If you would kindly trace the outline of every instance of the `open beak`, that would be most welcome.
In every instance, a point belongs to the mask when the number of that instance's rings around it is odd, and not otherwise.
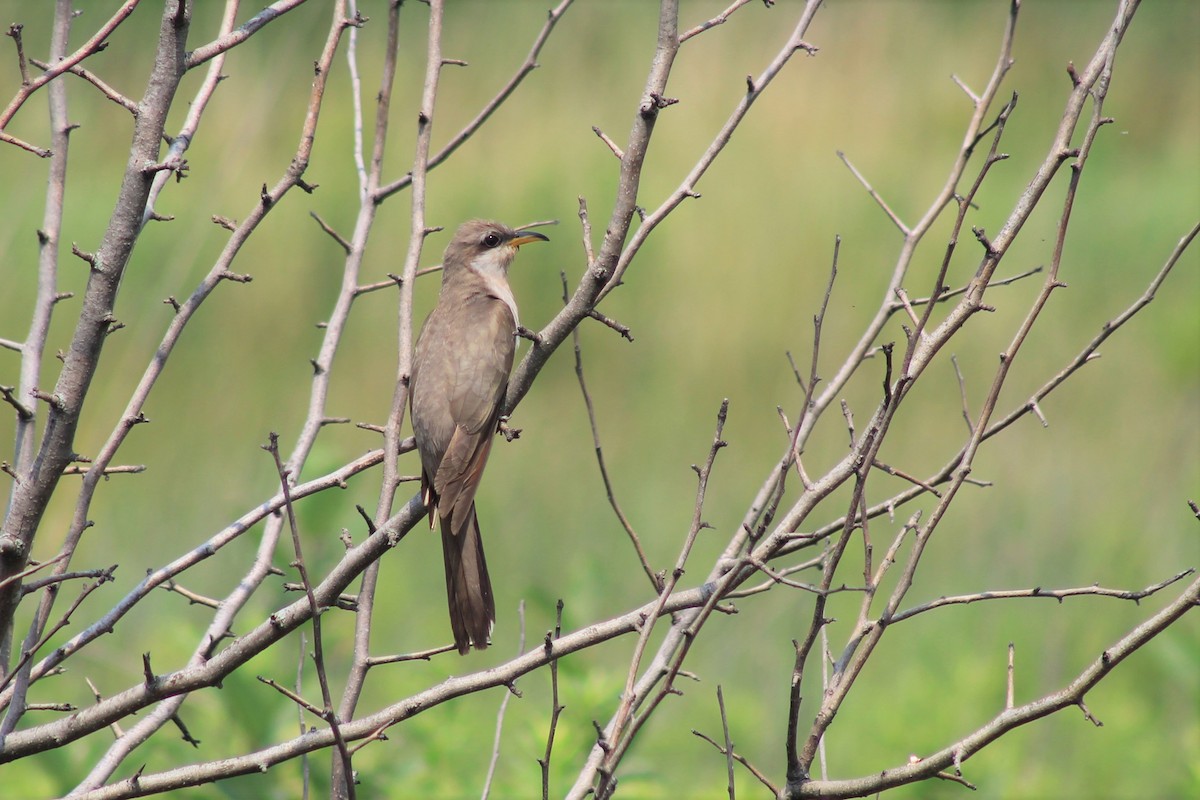
[[[510,240],[509,244],[514,247],[518,247],[524,244],[536,241],[549,241],[548,237],[540,233],[532,231],[523,231]]]

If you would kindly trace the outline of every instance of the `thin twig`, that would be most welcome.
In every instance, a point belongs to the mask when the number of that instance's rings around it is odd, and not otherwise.
[[[727,767],[728,793],[730,800],[736,800],[734,772],[733,744],[731,740],[722,689],[719,683],[716,691],[721,720]]]
[[[278,447],[278,435],[272,431],[265,449],[271,454],[277,470],[284,500],[284,509],[291,534],[295,559],[292,565],[296,568],[303,583],[310,609],[313,632],[313,658],[324,706],[320,713],[321,718],[329,725],[334,737],[336,749],[340,755],[345,776],[352,776],[351,756],[341,732],[341,721],[334,709],[326,668],[321,625],[321,609],[318,605],[305,562],[295,512],[290,493],[291,477],[281,458]],[[347,794],[353,800],[356,794],[353,780],[348,780]]]
[[[712,28],[725,23],[733,13],[751,1],[752,0],[735,0],[732,4],[720,13],[679,35],[679,42],[682,43]]]
[[[576,327],[572,332],[575,363],[575,372],[585,405],[592,434],[594,450],[608,501],[628,537],[643,570],[650,582],[654,592],[662,591],[663,580],[661,576],[655,573],[649,563],[639,537],[629,520],[622,510],[614,492],[603,454],[593,402],[584,377],[579,331]],[[564,302],[567,301],[567,282],[565,272],[562,276]]]
[[[511,685],[510,691],[506,692],[502,698],[497,714],[492,750],[481,796],[481,800],[486,800],[489,796],[496,769],[498,765],[500,755],[501,737],[507,705],[515,690]],[[523,599],[518,604],[519,638],[517,652],[518,657],[525,652],[525,603]]]
[[[477,131],[512,94],[529,74],[538,66],[537,59],[544,45],[559,20],[574,0],[560,0],[559,4],[548,12],[547,20],[536,37],[526,58],[511,77],[472,119],[434,155],[428,157],[426,169],[432,170],[439,166]],[[410,173],[397,180],[379,187],[374,196],[377,203],[413,184],[414,174]]]
[[[741,764],[770,791],[773,796],[780,796],[779,790],[766,775],[739,753],[733,752],[731,758]],[[722,745],[699,730],[692,729],[692,734],[709,743],[724,755],[728,752]]]
[[[36,573],[42,569],[54,565],[65,558],[65,554],[60,554],[52,558],[32,565],[0,582],[0,590],[8,585],[17,582],[21,582],[25,578]]]
[[[835,155],[840,159],[876,202],[885,214],[906,238],[911,234],[911,230],[890,207],[861,172],[852,164],[844,152],[839,150]]]
[[[1188,568],[1166,579],[1139,590],[1111,589],[1095,585],[1063,589],[1047,589],[1040,587],[1012,590],[993,590],[961,595],[942,597],[895,614],[889,618],[889,625],[901,622],[923,613],[951,605],[961,605],[991,600],[1026,598],[1052,599],[1061,602],[1068,597],[1087,596],[1106,597],[1131,601],[1136,603],[1193,574],[1196,568]]]
[[[551,757],[559,718],[564,708],[559,702],[558,659],[554,657],[549,664],[551,687],[551,711],[544,754],[538,761],[541,771],[542,800],[549,800],[549,774]],[[552,652],[556,641],[561,637],[564,602],[560,597],[556,604],[555,626],[552,632],[547,633],[544,646],[548,652]]]

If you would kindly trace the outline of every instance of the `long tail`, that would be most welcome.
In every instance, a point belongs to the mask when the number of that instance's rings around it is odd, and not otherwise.
[[[465,655],[471,648],[484,649],[488,646],[495,619],[495,606],[474,505],[472,503],[466,525],[454,526],[452,520],[443,517],[441,527],[450,621],[456,645],[460,653]]]

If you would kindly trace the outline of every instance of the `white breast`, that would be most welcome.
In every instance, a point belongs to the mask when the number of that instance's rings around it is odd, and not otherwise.
[[[514,321],[514,333],[519,324],[519,317],[514,295],[507,281],[506,271],[515,254],[515,248],[501,246],[487,251],[472,261],[469,268],[482,278],[490,293],[508,306]]]

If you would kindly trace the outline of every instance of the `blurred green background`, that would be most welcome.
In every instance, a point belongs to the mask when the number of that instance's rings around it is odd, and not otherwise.
[[[684,583],[705,574],[782,450],[778,405],[794,418],[802,398],[784,354],[791,350],[806,373],[812,327],[836,235],[842,235],[840,270],[824,332],[821,373],[830,376],[877,305],[901,238],[834,153],[841,149],[910,225],[943,184],[971,108],[950,75],[981,91],[995,62],[1007,2],[838,2],[821,11],[806,37],[821,53],[797,57],[759,102],[691,199],[657,230],[603,311],[632,328],[632,345],[596,323],[582,326],[583,357],[615,489],[657,569],[673,564],[693,511],[695,464],[705,457],[722,397],[732,404],[704,515],[716,529],[701,536]],[[1192,247],[1149,308],[1102,348],[1102,355],[1042,404],[1049,428],[1028,417],[982,449],[973,475],[995,485],[964,491],[935,535],[908,603],[988,589],[1092,585],[1138,589],[1200,562],[1197,528],[1185,500],[1200,497],[1200,252]],[[274,467],[258,446],[277,430],[287,450],[306,411],[312,358],[340,279],[341,251],[308,217],[313,211],[348,236],[356,213],[350,82],[339,54],[306,180],[321,186],[312,196],[293,191],[269,217],[232,266],[255,281],[221,286],[191,324],[118,461],[149,468],[102,484],[75,567],[120,564],[117,580],[87,600],[63,637],[82,629],[154,568],[197,544],[275,491]],[[1143,4],[1119,53],[1104,128],[1083,177],[1057,292],[1014,366],[999,412],[1015,408],[1140,294],[1200,210],[1200,5],[1180,0]],[[526,326],[539,327],[561,306],[560,270],[574,283],[583,269],[576,197],[586,196],[599,242],[613,197],[618,164],[590,127],[623,143],[643,87],[655,36],[655,3],[578,0],[549,40],[536,70],[493,120],[430,178],[428,223],[451,228],[468,217],[562,220],[548,244],[524,251],[511,277]],[[517,650],[520,601],[530,644],[552,627],[558,597],[570,630],[650,600],[648,585],[605,499],[568,347],[554,357],[514,416],[521,440],[497,447],[478,501],[501,614],[492,651],[374,670],[359,712],[366,713],[444,678],[505,660]],[[176,219],[147,229],[134,252],[116,314],[127,326],[109,340],[75,447],[87,456],[103,443],[171,319],[165,296],[188,296],[227,240],[211,215],[242,219],[291,160],[330,10],[310,2],[235,49],[191,151],[188,179],[165,190],[157,210]],[[978,604],[920,616],[888,634],[826,738],[829,777],[864,775],[939,749],[988,721],[1003,706],[1006,645],[1016,643],[1018,704],[1062,687],[1107,646],[1166,602],[1170,592],[1137,605],[1105,598]],[[1102,728],[1069,711],[1014,732],[965,763],[965,774],[986,798],[1196,797],[1200,792],[1200,625],[1193,614],[1127,661],[1087,699]],[[622,798],[725,797],[725,760],[689,730],[721,738],[715,686],[722,685],[736,749],[780,783],[792,641],[807,629],[812,598],[779,589],[738,603],[740,615],[714,618],[692,651],[684,697],[667,700],[622,765]],[[647,162],[639,202],[652,209],[677,185],[792,28],[799,5],[782,1],[769,11],[757,2],[681,49]],[[1086,64],[1116,4],[1027,1],[1021,15],[1007,91],[1021,95],[996,167],[969,222],[995,232],[1046,151],[1068,90],[1066,63]],[[481,790],[502,689],[441,706],[397,727],[356,757],[367,797],[473,797]],[[296,637],[183,708],[199,751],[166,730],[132,756],[119,775],[246,752],[296,735],[296,709],[254,679],[255,673],[291,683],[301,645]],[[544,20],[547,2],[451,2],[442,53],[471,63],[444,70],[434,126],[435,149],[467,122],[519,64]],[[80,293],[87,273],[68,245],[94,251],[104,230],[128,151],[130,115],[75,79],[68,85],[72,138],[60,288]],[[124,689],[148,650],[159,673],[182,665],[210,615],[177,595],[159,594],[35,691],[34,701],[92,703],[85,676],[107,695]],[[0,337],[22,339],[34,290],[46,164],[10,146],[0,148]],[[385,558],[372,649],[380,655],[435,646],[447,638],[438,537],[416,533]],[[392,397],[396,352],[394,292],[360,297],[335,367],[329,414],[380,424]],[[634,640],[628,637],[563,663],[551,795],[562,795],[615,705]],[[917,476],[939,467],[965,440],[955,373],[943,358],[909,399],[881,457]],[[549,675],[526,677],[508,709],[493,797],[536,797],[548,719]],[[977,413],[998,359],[1039,288],[1036,278],[990,293],[996,312],[975,318],[953,345]],[[310,572],[321,575],[341,554],[340,529],[364,536],[353,504],[375,508],[379,473],[371,472],[300,506]],[[423,69],[426,6],[406,3],[386,170],[392,179],[408,171]],[[110,740],[103,735],[2,769],[6,797],[45,797],[69,791]],[[130,97],[140,96],[158,25],[156,4],[144,4],[87,66]],[[385,202],[369,244],[364,283],[401,268],[411,202],[405,193]],[[1003,277],[1050,261],[1065,172],[999,269]],[[253,532],[184,577],[187,588],[220,597],[232,588],[255,549]],[[195,798],[299,796],[300,763],[183,794]],[[377,436],[348,425],[326,428],[303,477],[315,477],[378,445]],[[387,7],[368,1],[358,43],[367,107],[377,90]],[[41,57],[50,36],[48,6],[0,0],[1,22],[22,21],[28,52]],[[818,475],[845,452],[845,425],[834,408],[805,452],[807,472]],[[926,239],[907,284],[911,296],[927,295],[949,231],[943,223]],[[34,555],[52,557],[69,522],[74,480],[63,480]],[[844,394],[862,424],[877,400],[881,366],[871,361]],[[35,143],[48,143],[44,94],[34,96],[8,130]],[[855,594],[831,602],[830,643],[839,651],[860,603]],[[350,654],[352,618],[328,615],[326,654],[342,663]],[[276,579],[238,620],[241,633],[286,599]],[[77,301],[59,304],[48,351],[67,346]],[[190,45],[213,38],[221,4],[197,7]],[[117,4],[87,4],[71,41],[76,47]],[[950,276],[956,286],[975,270],[979,248],[965,236]],[[894,792],[900,798],[961,797],[963,787],[935,782]],[[728,3],[684,1],[681,28],[692,27]],[[169,128],[179,128],[201,69],[180,88]],[[871,526],[877,552],[913,508]],[[0,79],[5,98],[20,84],[9,41]],[[841,515],[844,492],[818,510],[805,530]],[[0,383],[16,384],[18,356],[0,350]],[[418,315],[434,303],[436,278],[417,284]],[[431,235],[422,264],[437,264],[448,234]],[[763,796],[760,785],[738,767],[740,796]],[[314,790],[324,791],[329,758],[314,760]],[[877,502],[894,486],[877,476],[867,492]],[[805,687],[807,723],[821,687]],[[11,426],[3,426],[0,455],[11,457]]]

